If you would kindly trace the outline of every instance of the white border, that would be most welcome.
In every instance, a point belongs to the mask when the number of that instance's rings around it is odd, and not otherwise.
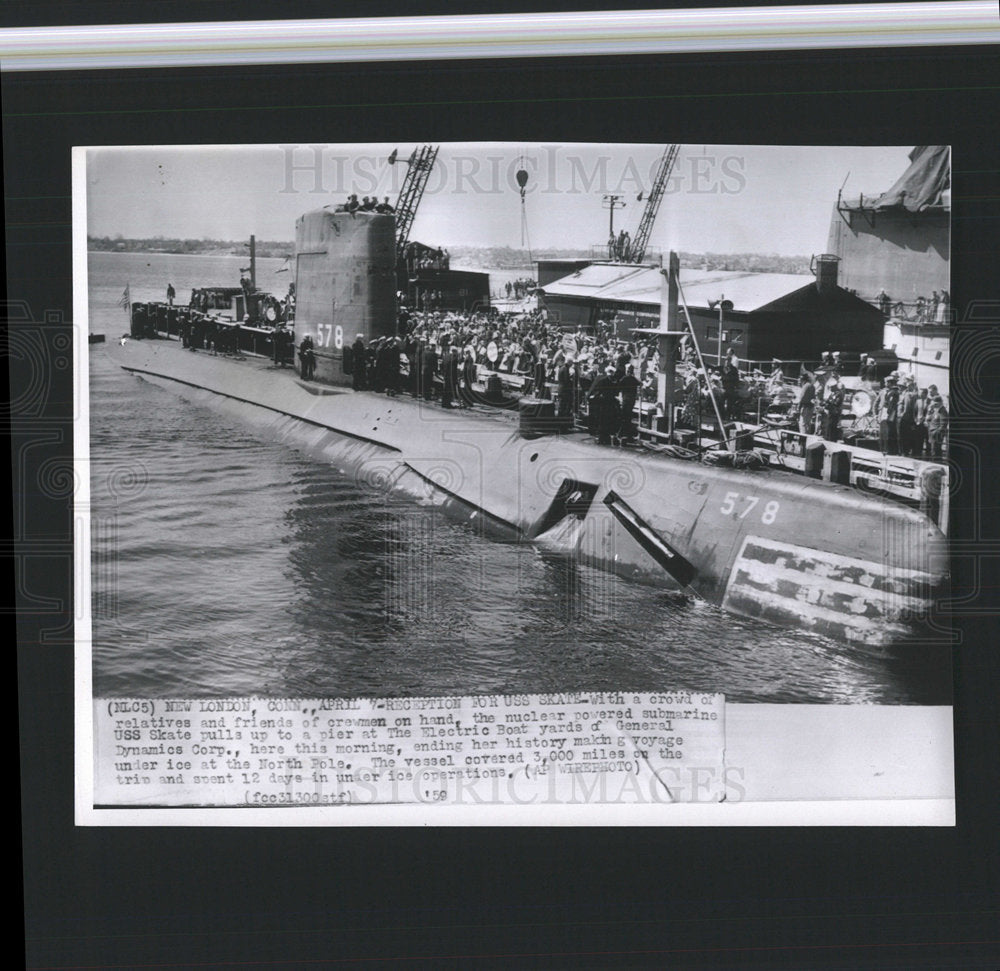
[[[80,808],[91,805],[94,787],[93,768],[94,732],[90,701],[93,687],[92,640],[91,483],[90,477],[89,368],[89,285],[87,247],[87,209],[86,148],[72,148],[72,196],[74,380],[75,416],[73,432],[73,464],[76,488],[73,516],[74,548],[74,683],[75,687],[74,742],[76,823],[82,823]]]
[[[910,769],[912,785],[898,795],[887,789],[883,799],[835,797],[821,801],[795,798],[794,787],[785,789],[775,801],[679,804],[499,805],[376,805],[330,808],[159,808],[147,807],[94,809],[94,736],[93,707],[89,423],[89,299],[87,227],[87,147],[72,148],[74,313],[74,391],[76,398],[74,433],[74,469],[78,484],[74,509],[75,552],[75,823],[88,826],[327,826],[694,826],[955,826],[956,817],[952,707],[910,706],[818,706],[845,718],[843,743],[836,749],[834,763],[850,758],[867,763],[853,767],[861,773],[871,770],[879,755],[854,745],[850,725],[866,722],[865,709],[913,730],[913,714],[924,719],[918,729],[937,726],[934,738],[943,750],[929,751],[910,746],[898,754]],[[780,776],[780,768],[761,758],[760,746],[736,736],[727,740],[727,751],[748,759],[748,766]],[[809,706],[785,705],[790,716],[790,735],[809,750],[813,743],[829,757],[822,731],[817,739],[794,724],[794,712]],[[933,783],[921,789],[924,768],[928,781],[948,778],[951,798],[941,798],[943,787]],[[727,732],[731,731],[729,709],[753,711],[754,705],[727,705]]]
[[[865,827],[906,826],[954,827],[955,823],[955,799],[930,799],[924,800],[802,801],[707,804],[511,806],[374,806],[330,809],[295,808],[131,809],[93,809],[77,814],[76,825],[100,826],[249,827],[305,827],[348,828],[377,826],[412,827],[539,827],[623,826],[658,827],[860,826]]]

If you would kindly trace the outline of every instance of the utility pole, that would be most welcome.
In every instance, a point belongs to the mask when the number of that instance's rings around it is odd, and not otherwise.
[[[723,331],[724,325],[724,314],[725,300],[724,294],[720,296],[719,305],[718,338],[718,365],[721,371],[722,363]]]
[[[679,258],[676,252],[670,251],[668,261],[668,267],[661,270],[661,291],[659,328],[653,332],[657,334],[659,363],[658,384],[658,402],[664,418],[665,430],[669,436],[669,441],[673,442],[675,429],[674,424],[676,371],[680,338],[687,333],[679,327],[678,318],[679,288]]]
[[[603,207],[609,209],[609,238],[614,240],[614,232],[613,223],[614,211],[619,208],[623,208],[626,204],[622,196],[616,195],[604,195],[602,202]]]

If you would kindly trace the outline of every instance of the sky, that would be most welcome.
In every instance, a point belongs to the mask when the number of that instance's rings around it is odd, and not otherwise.
[[[405,161],[416,146],[404,144],[93,148],[86,151],[88,236],[158,237],[293,240],[295,219],[304,212],[344,201],[348,194],[388,196],[395,204],[405,171],[404,162],[387,163],[393,149]],[[409,237],[436,246],[530,246],[531,250],[586,248],[607,242],[610,212],[605,197],[615,195],[626,205],[614,211],[614,228],[635,234],[649,188],[666,145],[455,143],[442,145]],[[835,147],[682,145],[648,243],[652,251],[749,252],[809,255],[824,251],[838,189],[848,198],[885,192],[907,167],[910,147]],[[515,175],[521,168],[529,174],[523,203]]]

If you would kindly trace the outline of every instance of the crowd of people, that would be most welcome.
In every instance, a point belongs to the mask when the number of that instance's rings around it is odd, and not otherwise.
[[[885,317],[893,317],[921,323],[947,323],[949,318],[950,296],[947,290],[933,290],[930,298],[921,295],[908,303],[901,300],[894,300],[882,287],[874,300]]]
[[[934,384],[919,389],[912,375],[899,375],[895,373],[887,376],[875,399],[874,410],[879,426],[880,447],[883,453],[935,460],[941,460],[945,452],[948,426],[948,412],[943,398]]]
[[[512,281],[507,281],[504,285],[504,291],[507,300],[521,300],[533,291],[537,286],[536,280],[528,278],[519,278]]]
[[[631,262],[633,257],[631,237],[627,230],[622,229],[617,236],[611,235],[608,241],[608,258],[613,261],[620,262]]]
[[[634,411],[645,378],[656,396],[653,346],[586,334],[581,329],[570,335],[546,320],[544,310],[518,314],[435,312],[403,312],[400,321],[400,337],[379,337],[367,343],[360,334],[351,347],[345,364],[355,389],[397,394],[403,392],[440,402],[442,407],[468,407],[482,397],[477,386],[485,383],[487,401],[503,401],[504,376],[524,395],[553,400],[558,418],[585,417],[599,441],[626,440],[635,436]]]
[[[617,337],[607,323],[588,334],[582,327],[571,333],[547,320],[543,310],[521,313],[402,312],[398,337],[376,338],[367,344],[360,335],[351,347],[348,366],[355,389],[397,394],[406,392],[448,407],[467,407],[480,398],[476,387],[486,382],[487,400],[500,401],[503,375],[524,394],[554,401],[556,417],[584,420],[597,439],[606,443],[626,442],[636,437],[636,404],[657,402],[658,353],[654,339],[630,341]],[[700,368],[691,343],[682,339],[677,369],[678,427],[696,429],[714,420],[716,410],[723,421],[752,420],[774,406],[784,409],[785,417],[804,434],[819,435],[830,441],[840,441],[848,391],[839,354],[826,352],[817,368],[792,382],[786,378],[780,361],[774,360],[767,376],[761,370],[741,371],[737,356],[730,351],[720,368]],[[943,455],[947,429],[947,409],[935,386],[917,390],[912,378],[894,373],[879,381],[873,358],[863,360],[859,380],[873,400],[871,419],[877,423],[880,447],[884,453],[938,459]]]
[[[871,407],[868,426],[876,426],[880,450],[884,454],[941,460],[946,450],[948,412],[944,399],[934,384],[918,389],[914,375],[893,371],[880,381],[875,358],[866,357],[859,371],[860,390],[867,392]],[[800,377],[793,409],[800,433],[820,435],[830,441],[840,441],[846,389],[837,367],[828,365]]]
[[[423,312],[430,312],[439,310],[444,300],[444,295],[440,289],[426,288],[417,290],[414,297],[416,307]]]
[[[437,270],[446,271],[450,269],[450,254],[448,250],[439,247],[435,249],[421,246],[415,243],[411,243],[406,247],[405,256],[407,270],[411,275],[420,270]]]
[[[394,207],[390,204],[388,195],[380,203],[375,196],[365,196],[359,201],[357,194],[350,194],[345,202],[335,207],[334,212],[347,212],[353,214],[357,212],[374,212],[382,214],[391,214],[395,212]]]

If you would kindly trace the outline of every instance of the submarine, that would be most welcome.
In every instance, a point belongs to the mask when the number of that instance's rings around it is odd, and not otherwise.
[[[713,465],[678,455],[676,450],[632,450],[600,445],[585,433],[551,423],[527,423],[509,412],[484,406],[454,412],[419,398],[352,390],[350,344],[359,333],[365,341],[397,335],[395,219],[391,214],[320,209],[300,216],[296,223],[294,342],[312,338],[316,364],[308,380],[252,351],[239,358],[192,352],[176,339],[185,322],[210,321],[215,328],[243,328],[242,343],[269,327],[251,327],[236,294],[230,321],[202,309],[136,303],[131,307],[132,337],[106,346],[124,370],[173,390],[196,389],[209,401],[238,401],[282,421],[289,418],[338,437],[343,461],[368,485],[432,501],[486,534],[534,544],[628,578],[681,591],[737,615],[884,652],[908,643],[942,638],[933,610],[949,584],[946,534],[926,511],[847,485],[780,470]],[[672,387],[678,337],[675,255],[665,275],[660,329],[661,390]]]

